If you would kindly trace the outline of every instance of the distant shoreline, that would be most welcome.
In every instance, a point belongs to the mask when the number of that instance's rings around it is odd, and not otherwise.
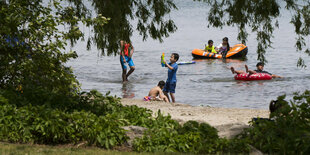
[[[269,118],[269,111],[261,109],[252,109],[230,108],[206,107],[193,106],[185,104],[178,103],[174,104],[162,102],[155,101],[149,102],[151,101],[145,101],[138,99],[133,99],[123,98],[121,101],[123,105],[135,105],[149,109],[153,111],[153,116],[159,110],[166,115],[169,114],[171,115],[172,119],[176,120],[181,123],[183,123],[187,121],[192,120],[200,122],[205,122],[218,129],[220,136],[229,138],[241,132],[245,128],[249,127],[248,122],[254,117]]]

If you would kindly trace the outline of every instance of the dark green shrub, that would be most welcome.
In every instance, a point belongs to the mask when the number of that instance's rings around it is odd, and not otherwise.
[[[10,104],[1,103],[0,108],[0,138],[2,141],[17,142],[25,143],[30,142],[44,144],[58,144],[71,143],[86,142],[90,145],[95,145],[106,148],[110,148],[116,145],[119,145],[126,141],[125,131],[120,127],[124,125],[122,120],[114,119],[111,117],[107,118],[103,116],[98,116],[92,113],[84,111],[74,111],[69,113],[58,109],[54,109],[47,106],[33,106],[30,104],[26,106],[20,107]]]
[[[250,149],[246,142],[247,141],[237,139],[229,140],[218,137],[217,130],[209,125],[205,123],[200,123],[193,121],[188,121],[182,126],[173,123],[169,123],[166,121],[168,125],[162,126],[155,126],[149,129],[142,138],[135,140],[134,145],[134,150],[141,152],[173,152],[196,153],[225,153],[244,153],[249,152]],[[159,112],[157,118],[163,117]],[[166,119],[170,119],[169,115]]]
[[[68,103],[57,102],[58,96],[51,95],[48,99],[42,100],[42,103],[32,102],[24,94],[14,90],[0,90],[0,141],[28,143],[53,144],[60,144],[86,142],[90,145],[96,145],[100,147],[109,148],[114,146],[123,144],[126,140],[125,131],[120,127],[127,125],[136,125],[150,128],[159,127],[170,127],[180,125],[169,117],[163,116],[158,112],[158,118],[152,118],[152,112],[144,108],[140,108],[136,106],[124,106],[120,104],[120,98],[109,96],[107,93],[105,96],[94,90],[87,93],[82,93],[81,96],[72,97],[66,101]],[[51,104],[52,100],[56,102]]]
[[[252,145],[258,149],[266,153],[293,154],[310,154],[310,92],[306,91],[300,94],[296,93],[292,100],[290,101],[290,105],[282,107],[271,115],[272,120],[260,120],[251,122],[252,128],[246,129],[241,137],[246,140]],[[284,100],[285,96],[278,97],[278,102],[285,104],[289,103]]]

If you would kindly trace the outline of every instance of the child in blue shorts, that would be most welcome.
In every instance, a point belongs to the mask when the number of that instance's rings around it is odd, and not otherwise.
[[[177,80],[176,77],[176,73],[178,69],[178,66],[176,62],[177,62],[179,58],[179,54],[175,53],[172,53],[170,59],[170,63],[167,63],[166,60],[164,60],[165,66],[168,67],[168,77],[165,85],[163,91],[165,95],[168,99],[170,103],[170,98],[169,98],[168,94],[169,92],[173,103],[175,102],[175,96],[174,96],[176,85]]]
[[[123,82],[129,81],[128,80],[128,76],[135,70],[135,66],[133,62],[132,57],[134,50],[134,48],[131,43],[127,43],[126,41],[121,40],[120,42],[121,46],[120,57],[120,61],[122,68],[122,78]],[[127,66],[124,64],[127,62],[130,68],[129,72],[127,74]],[[131,49],[130,51],[129,53],[129,49]]]

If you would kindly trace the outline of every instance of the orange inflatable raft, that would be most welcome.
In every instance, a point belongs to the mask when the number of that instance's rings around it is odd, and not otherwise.
[[[232,47],[231,48],[226,54],[226,55],[219,54],[203,51],[205,50],[199,49],[194,49],[192,52],[192,56],[195,58],[201,59],[202,58],[234,58],[241,58],[246,56],[248,51],[248,47],[243,44],[237,44]]]

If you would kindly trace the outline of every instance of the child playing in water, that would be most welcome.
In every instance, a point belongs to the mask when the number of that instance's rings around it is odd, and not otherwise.
[[[279,75],[272,74],[268,72],[263,70],[264,68],[264,64],[262,62],[258,62],[256,66],[257,68],[257,69],[253,71],[254,70],[249,70],[247,65],[245,65],[246,71],[247,73],[251,74],[260,73],[266,73],[270,75],[274,78],[284,78],[281,76],[277,76]],[[231,70],[233,74],[242,74],[246,72],[239,70],[236,70],[232,67],[231,66]]]
[[[208,42],[208,46],[206,46],[204,50],[207,52],[217,53],[217,51],[216,51],[214,46],[213,45],[213,40],[209,40]]]
[[[134,48],[131,43],[127,43],[126,41],[121,40],[120,43],[121,50],[120,53],[120,61],[122,68],[122,78],[123,82],[124,82],[128,81],[128,78],[131,73],[135,70],[135,66],[133,62],[132,57],[134,50]],[[127,74],[127,66],[124,64],[127,62],[130,68],[129,72]],[[129,53],[129,49],[131,49],[130,51]]]
[[[176,78],[176,73],[178,69],[178,66],[176,62],[178,61],[179,57],[180,56],[176,53],[172,53],[170,59],[170,63],[167,63],[166,60],[163,60],[166,67],[168,67],[168,76],[164,89],[163,88],[164,93],[168,99],[169,103],[170,102],[170,98],[169,98],[168,94],[169,92],[173,103],[175,102],[175,96],[174,96],[177,79]]]
[[[226,55],[226,53],[230,50],[230,46],[228,42],[228,38],[226,37],[224,37],[222,41],[223,41],[220,45],[215,48],[216,51],[220,53],[218,54]]]
[[[165,82],[163,81],[159,81],[158,85],[150,90],[148,96],[147,96],[144,98],[146,101],[151,100],[155,100],[160,101],[164,100],[165,102],[169,102],[168,98],[165,96],[162,90],[164,88],[165,84]]]

